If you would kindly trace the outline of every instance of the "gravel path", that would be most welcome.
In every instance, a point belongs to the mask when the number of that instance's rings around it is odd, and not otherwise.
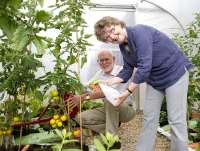
[[[125,123],[124,123],[120,126],[119,133],[121,139],[122,147],[122,151],[134,151],[135,146],[140,132],[140,130],[142,126],[142,116],[143,118],[142,112],[138,112],[134,119],[129,122]],[[169,140],[163,136],[159,134],[157,134],[156,145],[156,147],[155,151],[169,151]]]

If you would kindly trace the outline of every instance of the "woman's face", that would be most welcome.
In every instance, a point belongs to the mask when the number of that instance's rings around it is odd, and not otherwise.
[[[104,29],[105,34],[104,34],[106,42],[116,44],[120,44],[126,42],[127,42],[127,34],[125,29],[120,26],[122,25],[113,25],[109,26],[106,26]]]

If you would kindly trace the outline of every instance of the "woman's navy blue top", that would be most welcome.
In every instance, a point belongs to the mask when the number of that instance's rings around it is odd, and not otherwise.
[[[138,68],[137,69],[133,79],[133,83],[139,84],[145,82],[159,90],[163,90],[174,84],[181,76],[185,73],[186,69],[190,69],[193,65],[192,64],[180,49],[168,36],[154,28],[149,26],[143,25],[137,25],[133,27],[128,27],[126,28],[128,36],[128,44],[121,44],[119,45],[121,53],[123,57],[124,63],[123,68],[117,76],[121,78],[126,82],[132,75],[134,67]]]

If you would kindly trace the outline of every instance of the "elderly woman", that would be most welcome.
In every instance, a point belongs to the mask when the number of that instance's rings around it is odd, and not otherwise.
[[[95,34],[98,40],[108,43],[118,44],[124,61],[123,68],[117,76],[105,82],[109,85],[111,85],[127,81],[132,75],[134,67],[138,68],[137,69],[132,81],[124,92],[116,98],[116,106],[120,105],[136,88],[141,83],[146,82],[147,84],[146,96],[144,104],[144,118],[143,127],[136,147],[136,151],[153,151],[155,142],[156,132],[159,121],[160,111],[163,99],[165,96],[167,101],[168,121],[171,127],[171,144],[170,151],[188,151],[187,146],[188,137],[187,130],[186,114],[187,110],[187,102],[188,82],[189,76],[188,71],[192,66],[191,62],[187,58],[174,42],[167,36],[163,33],[152,27],[144,25],[138,25],[131,27],[127,27],[124,22],[112,17],[106,16],[95,23]]]

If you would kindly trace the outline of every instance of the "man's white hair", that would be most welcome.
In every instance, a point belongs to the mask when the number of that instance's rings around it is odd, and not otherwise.
[[[102,49],[100,50],[99,50],[97,54],[97,58],[99,58],[99,55],[102,53],[109,53],[113,58],[114,56],[114,55],[112,51],[107,49]]]

